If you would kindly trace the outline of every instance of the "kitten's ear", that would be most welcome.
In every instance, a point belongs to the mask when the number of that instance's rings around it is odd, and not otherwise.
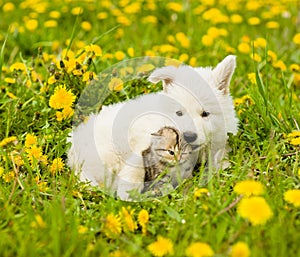
[[[213,72],[217,81],[217,86],[219,90],[223,91],[224,96],[229,94],[229,87],[231,78],[236,66],[236,56],[232,55],[230,55],[226,57],[213,69]]]
[[[157,83],[161,81],[163,81],[163,91],[165,91],[166,92],[168,87],[174,80],[176,76],[177,68],[173,66],[168,66],[166,67],[160,68],[153,71],[148,78],[149,81],[156,84]]]

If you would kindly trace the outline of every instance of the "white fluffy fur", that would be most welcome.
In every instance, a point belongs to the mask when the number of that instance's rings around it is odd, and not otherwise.
[[[206,146],[212,167],[219,169],[222,165],[222,160],[226,154],[227,133],[236,133],[238,122],[235,115],[232,99],[229,93],[229,83],[235,68],[235,56],[228,56],[214,68],[193,68],[186,66],[174,67],[170,66],[157,69],[150,75],[149,80],[154,83],[163,81],[164,90],[160,92],[141,96],[128,101],[104,107],[99,114],[92,114],[87,122],[80,125],[74,130],[69,139],[72,143],[68,156],[68,164],[80,174],[80,180],[88,181],[93,185],[103,186],[111,192],[116,192],[121,199],[128,199],[128,190],[134,189],[141,190],[143,186],[145,172],[142,163],[141,152],[149,146],[152,133],[165,126],[174,126],[183,133],[190,132],[197,134],[197,139],[191,144]],[[207,117],[202,117],[203,110],[211,114]],[[176,115],[179,110],[183,114],[180,116]]]

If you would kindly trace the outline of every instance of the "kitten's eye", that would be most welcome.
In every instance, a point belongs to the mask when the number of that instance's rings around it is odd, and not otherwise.
[[[174,151],[170,150],[168,150],[168,152],[170,155],[174,155],[175,154]]]
[[[183,112],[179,110],[180,111],[176,111],[176,115],[178,116],[182,116],[183,114]]]
[[[211,114],[209,112],[205,111],[203,111],[201,115],[203,117],[207,117]]]

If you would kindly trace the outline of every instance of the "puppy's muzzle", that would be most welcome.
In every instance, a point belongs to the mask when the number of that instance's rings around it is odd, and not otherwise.
[[[184,138],[187,143],[191,143],[195,141],[197,138],[197,134],[191,131],[188,131],[183,133]]]

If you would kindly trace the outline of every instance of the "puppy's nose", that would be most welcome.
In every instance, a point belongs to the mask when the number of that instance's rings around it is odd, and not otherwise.
[[[189,131],[185,132],[184,131],[183,135],[186,142],[189,143],[194,142],[197,138],[197,134],[193,132]]]

